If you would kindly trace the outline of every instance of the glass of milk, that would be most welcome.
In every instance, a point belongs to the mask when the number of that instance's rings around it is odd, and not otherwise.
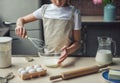
[[[102,64],[108,64],[112,63],[113,54],[115,55],[116,53],[116,45],[115,41],[111,40],[113,39],[109,37],[104,36],[106,37],[98,37],[98,48],[95,59],[97,63]],[[110,49],[114,49],[114,53],[112,53],[112,50]],[[112,48],[111,44],[112,46],[112,42],[114,46],[113,47],[115,48]]]
[[[113,58],[112,54],[110,50],[98,50],[96,56],[95,60],[100,64],[108,64],[112,63],[112,58]]]

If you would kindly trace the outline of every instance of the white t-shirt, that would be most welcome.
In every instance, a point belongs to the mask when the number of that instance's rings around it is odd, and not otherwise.
[[[44,16],[45,17],[55,19],[62,19],[66,20],[71,19],[71,16],[73,11],[73,7],[72,6],[62,7],[57,7],[57,6],[53,4],[49,4],[47,8],[46,9]],[[81,24],[80,11],[77,9],[75,9],[74,16],[74,30],[80,30],[81,28]],[[42,7],[33,12],[33,15],[38,19],[42,19],[42,11],[43,5]]]

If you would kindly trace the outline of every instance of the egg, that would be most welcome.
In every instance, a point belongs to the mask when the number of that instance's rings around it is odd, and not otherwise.
[[[20,74],[23,75],[29,73],[25,70],[22,70]]]
[[[29,69],[28,73],[33,73],[37,71],[34,69]]]
[[[34,67],[30,66],[27,66],[26,69],[26,71],[28,71]]]
[[[35,70],[36,69],[42,66],[38,65],[34,65]]]
[[[21,73],[21,71],[26,70],[24,68],[20,68],[19,67],[18,72]]]
[[[43,69],[40,67],[36,69],[37,72],[41,72]]]

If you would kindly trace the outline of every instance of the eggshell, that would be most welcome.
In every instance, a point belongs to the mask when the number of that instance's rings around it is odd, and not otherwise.
[[[33,73],[37,71],[35,69],[31,69],[27,72],[29,73]]]
[[[36,69],[42,66],[38,65],[34,65],[34,69]]]
[[[40,66],[39,68],[36,69],[37,72],[39,72],[43,70]]]
[[[21,71],[26,70],[24,68],[20,68],[19,67],[18,72],[21,73]]]
[[[23,75],[29,73],[25,70],[22,70],[20,74]]]
[[[27,66],[26,69],[26,71],[28,71],[34,67],[30,66]]]

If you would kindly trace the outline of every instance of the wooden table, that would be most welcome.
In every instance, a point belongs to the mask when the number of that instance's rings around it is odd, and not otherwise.
[[[43,63],[42,59],[39,57],[33,57],[34,61],[30,62],[27,62],[24,57],[12,57],[12,66],[8,68],[2,69],[0,69],[0,76],[5,76],[7,73],[12,72],[15,74],[15,78],[9,81],[9,83],[53,83],[53,82],[49,80],[50,75],[51,76],[61,74],[59,73],[71,70],[78,68],[86,67],[87,66],[91,66],[97,64],[94,59],[94,57],[68,57],[67,60],[64,61],[61,67],[55,68],[50,68],[46,67],[43,65],[43,68],[44,66],[47,70],[47,75],[42,77],[32,79],[28,80],[23,80],[19,78],[18,73],[18,69],[22,67],[31,66],[37,64],[43,64]],[[57,83],[55,82],[60,83],[106,83],[102,76],[102,72],[98,72],[100,73],[96,73],[89,75],[84,76],[71,79],[67,80],[61,80],[54,82]],[[111,65],[110,68],[113,68],[120,69],[120,58],[115,58],[113,59],[114,65]]]

